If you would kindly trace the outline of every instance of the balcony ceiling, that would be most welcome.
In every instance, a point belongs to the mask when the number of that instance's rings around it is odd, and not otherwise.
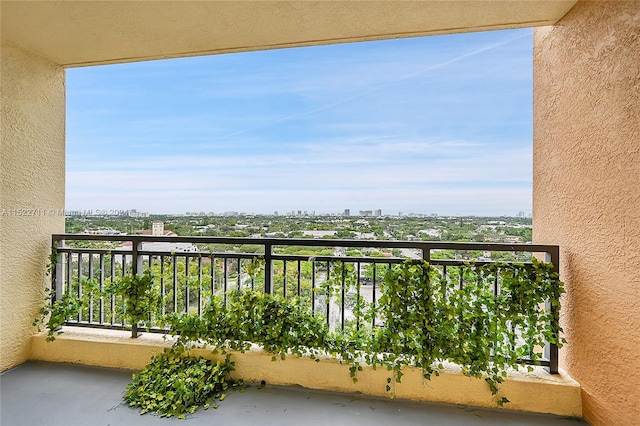
[[[69,67],[264,49],[474,31],[549,25],[554,24],[575,4],[577,0],[554,0],[501,1],[487,0],[463,1],[191,1],[45,1],[4,1],[0,2],[2,39],[57,63]]]

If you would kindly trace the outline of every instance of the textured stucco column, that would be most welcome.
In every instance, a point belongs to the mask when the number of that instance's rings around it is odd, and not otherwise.
[[[28,360],[31,350],[31,337],[35,331],[31,324],[42,303],[51,234],[64,231],[64,187],[65,164],[64,146],[65,100],[64,71],[61,67],[13,46],[3,43],[0,52],[1,111],[0,190],[0,372]]]
[[[538,243],[558,243],[561,248],[561,274],[567,289],[562,312],[562,322],[569,344],[561,351],[561,366],[582,385],[583,414],[594,425],[640,425],[640,237],[640,1],[620,1],[600,2],[584,1],[577,4],[557,25],[535,30],[534,55],[534,240]]]

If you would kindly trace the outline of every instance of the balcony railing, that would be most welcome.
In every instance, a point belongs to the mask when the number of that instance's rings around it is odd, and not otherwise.
[[[380,284],[389,269],[409,258],[423,259],[438,268],[448,286],[461,288],[466,285],[475,285],[465,278],[464,269],[491,263],[491,253],[506,252],[519,261],[528,262],[532,255],[552,264],[556,273],[559,262],[559,247],[552,245],[359,240],[197,237],[179,237],[173,236],[54,234],[51,239],[54,256],[52,279],[53,302],[66,292],[74,292],[81,297],[89,280],[101,290],[110,282],[128,274],[139,274],[148,268],[155,274],[163,300],[162,314],[174,312],[200,314],[213,295],[225,295],[228,290],[250,288],[287,297],[298,296],[313,314],[324,318],[332,329],[342,328],[354,318],[352,298],[363,299],[374,307],[381,294]],[[80,311],[77,317],[68,321],[68,325],[102,328],[123,328],[127,325],[118,311],[118,298],[101,296],[90,300],[87,308]],[[536,364],[546,366],[552,374],[558,372],[558,347],[547,343],[543,358],[536,360]],[[334,297],[325,285],[330,282],[337,285],[339,297]],[[500,281],[497,275],[493,287],[494,296],[500,293]],[[150,331],[165,332],[163,324],[152,324]],[[374,315],[371,326],[379,326]]]

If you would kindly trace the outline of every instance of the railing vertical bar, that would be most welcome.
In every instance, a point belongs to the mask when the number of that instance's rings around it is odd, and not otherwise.
[[[443,294],[447,295],[449,292],[449,288],[450,288],[449,284],[449,280],[447,271],[447,267],[446,265],[442,265],[442,282],[444,287],[443,290]]]
[[[162,310],[163,317],[166,313],[166,307],[165,298],[166,294],[165,281],[165,257],[164,255],[160,255],[160,286],[161,290]]]
[[[68,254],[67,252],[67,280],[66,285],[68,293],[73,291],[72,287],[73,275],[73,268],[72,261],[73,253],[69,252]]]
[[[88,256],[88,278],[89,280],[93,280],[93,253],[89,253]],[[89,323],[93,323],[93,294],[91,294],[90,297],[89,301],[88,314],[88,321]]]
[[[77,293],[78,299],[82,299],[82,262],[83,254],[78,252],[77,280]],[[78,322],[82,322],[82,310],[81,308],[78,312],[77,318]]]
[[[312,315],[315,316],[315,308],[316,290],[315,292],[316,286],[316,264],[315,260],[312,260],[311,263],[312,268],[311,293],[311,305]]]
[[[110,298],[110,324],[113,325],[115,324],[115,295],[112,294]],[[114,282],[116,273],[116,256],[112,254],[110,262],[110,278],[112,283]]]
[[[198,306],[197,307],[197,311],[198,317],[202,317],[202,300],[203,278],[203,268],[202,257],[198,256],[198,287],[197,302]]]
[[[372,305],[375,309],[376,305],[376,297],[377,275],[377,264],[373,262],[372,279]],[[372,315],[372,327],[375,327],[376,323],[376,314]]]
[[[271,243],[265,242],[264,245],[265,274],[264,283],[264,292],[268,294],[272,292],[273,271],[272,258],[273,250],[273,246]]]
[[[223,261],[223,283],[224,299],[226,303],[226,301],[228,288],[228,258],[224,256]]]
[[[142,248],[142,240],[138,238],[132,238],[132,252],[131,257],[132,271],[132,275],[136,276],[142,274],[142,270],[143,262],[142,256],[139,256],[139,252]],[[137,322],[131,324],[132,328],[132,338],[138,338],[138,326]]]
[[[251,274],[250,279],[251,284],[251,288],[254,292],[255,290],[255,274]],[[254,261],[256,260],[254,257]]]
[[[210,272],[211,280],[210,284],[211,288],[211,297],[213,297],[214,296],[216,292],[215,285],[216,274],[215,273],[216,259],[213,254],[209,254],[210,264]]]
[[[150,272],[152,272],[153,259],[153,255],[148,255],[147,258],[147,266],[146,270],[147,270]],[[154,318],[153,317],[151,309],[148,314],[149,325],[150,324],[152,324]]]
[[[178,312],[178,293],[177,289],[178,285],[177,278],[178,276],[177,257],[175,254],[172,256],[173,268],[172,280],[173,302],[173,312],[176,313]]]
[[[346,267],[347,263],[343,262],[342,266],[341,281],[341,330],[345,331],[344,330],[345,320],[345,299],[346,293],[345,289],[346,285]]]
[[[297,296],[301,298],[301,262],[299,259],[297,262],[298,267],[297,270]]]
[[[240,289],[241,289],[242,280],[241,279],[242,275],[241,260],[243,259],[239,258],[237,260],[237,288]]]
[[[357,278],[356,283],[356,302],[357,306],[360,306],[361,302],[361,262],[357,262],[356,274]],[[360,331],[360,316],[359,313],[356,319],[356,329]],[[358,312],[360,312],[360,308],[358,308]]]
[[[552,374],[558,374],[558,346],[555,344],[547,343],[545,346],[545,354],[549,361],[549,372]],[[545,256],[545,262],[552,262],[552,272],[559,275],[559,247],[556,246],[549,249]],[[546,307],[550,312],[552,319],[557,313],[555,307],[548,302],[547,301]],[[557,336],[558,340],[559,336]]]
[[[185,258],[185,312],[188,316],[189,313],[190,303],[190,259],[188,256],[184,256]]]
[[[99,260],[100,264],[100,268],[99,283],[100,291],[102,294],[104,290],[105,272],[105,263],[104,254],[100,254]],[[99,323],[102,324],[104,323],[104,297],[101,295],[99,299]]]
[[[287,261],[285,260],[283,260],[283,297],[286,298],[287,296],[287,282],[288,284],[287,275]]]
[[[330,303],[331,295],[330,286],[331,285],[327,285],[326,296],[326,321],[328,326],[330,326]],[[330,278],[330,272],[331,266],[330,261],[327,261],[327,268],[326,275],[327,283],[329,284]]]

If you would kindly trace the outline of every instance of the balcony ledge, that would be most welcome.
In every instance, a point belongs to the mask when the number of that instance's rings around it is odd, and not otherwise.
[[[492,395],[485,381],[464,376],[458,366],[447,365],[439,377],[432,377],[431,381],[424,381],[420,369],[404,368],[402,382],[395,384],[395,396],[400,399],[467,405],[480,407],[497,408],[496,399],[506,395],[511,402],[505,405],[507,409],[559,415],[582,417],[581,393],[579,384],[562,371],[557,375],[549,374],[541,368],[536,368],[531,374],[512,370],[500,388],[500,395]],[[32,360],[60,362],[134,370],[142,370],[153,356],[172,344],[173,338],[146,332],[136,339],[132,339],[127,331],[93,329],[78,327],[66,327],[54,342],[46,342],[46,333],[40,333],[32,337]],[[389,396],[385,389],[389,372],[384,369],[374,370],[366,365],[358,375],[358,382],[354,384],[349,375],[348,366],[330,358],[316,362],[310,359],[291,356],[285,360],[272,361],[270,354],[258,347],[254,347],[245,353],[231,352],[236,365],[235,375],[250,383],[264,381],[271,385],[288,386],[297,385],[311,389],[362,394],[376,396]],[[216,359],[208,349],[196,349],[196,354]]]

